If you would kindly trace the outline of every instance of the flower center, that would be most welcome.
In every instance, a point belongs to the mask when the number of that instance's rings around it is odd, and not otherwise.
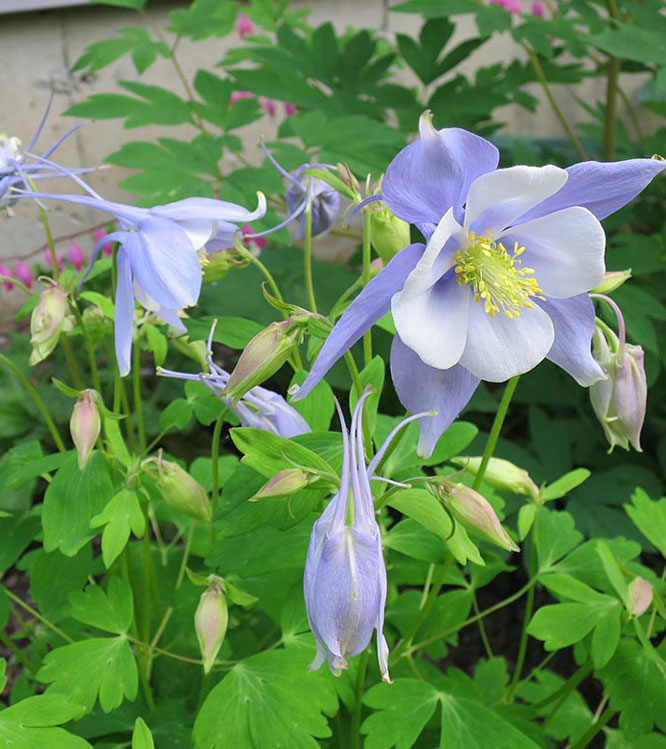
[[[501,310],[508,319],[519,316],[521,307],[534,308],[530,297],[546,300],[537,282],[532,276],[534,269],[522,266],[520,256],[526,249],[515,242],[512,253],[507,250],[501,242],[495,242],[489,231],[486,237],[477,237],[474,232],[469,232],[469,242],[454,254],[453,259],[457,264],[455,270],[459,284],[467,284],[473,287],[475,302],[484,300],[484,311],[492,317]]]

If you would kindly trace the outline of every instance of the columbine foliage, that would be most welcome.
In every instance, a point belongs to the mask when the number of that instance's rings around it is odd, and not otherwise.
[[[658,0],[523,5],[513,0],[410,0],[391,7],[392,20],[421,15],[418,36],[313,24],[282,0],[203,1],[170,11],[163,36],[144,23],[144,0],[98,0],[140,14],[111,38],[94,38],[72,69],[93,74],[129,55],[138,76],[161,65],[175,80],[169,90],[137,79],[73,104],[70,116],[121,120],[128,138],[106,161],[135,171],[120,184],[138,196],[139,207],[110,202],[87,187],[87,171],[57,163],[59,143],[44,144],[44,118],[33,136],[0,133],[0,231],[12,237],[12,211],[38,208],[46,227],[53,200],[78,203],[103,211],[111,223],[31,268],[25,261],[0,267],[1,295],[26,295],[0,369],[0,744],[25,749],[130,746],[134,749],[315,747],[525,749],[548,746],[658,749],[666,735],[666,500],[661,494],[666,440],[659,405],[664,397],[664,162],[658,158],[666,128],[647,124],[643,110],[664,116],[663,20]],[[541,85],[563,138],[501,136],[496,110],[508,104],[535,111]],[[212,36],[234,40],[223,59],[185,79],[179,57],[187,45]],[[503,32],[522,44],[520,56],[480,66],[474,53]],[[568,122],[550,95],[555,84],[566,84],[587,110],[585,123]],[[277,137],[255,150],[242,128],[263,118],[276,119]],[[312,258],[334,238],[348,243],[345,265]],[[132,140],[132,127],[163,127],[155,142]],[[45,178],[69,179],[69,189],[53,192]],[[624,88],[636,72],[643,77],[637,97]],[[472,17],[467,37],[458,37],[461,16]],[[82,248],[97,258],[84,272]],[[590,99],[589,78],[597,78],[599,95]]]

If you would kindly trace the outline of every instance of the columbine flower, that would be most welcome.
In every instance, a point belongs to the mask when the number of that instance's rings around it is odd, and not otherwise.
[[[206,360],[209,371],[205,373],[193,374],[183,373],[157,368],[158,375],[182,379],[196,380],[204,383],[236,416],[243,426],[266,430],[288,439],[289,438],[312,431],[304,418],[277,393],[256,385],[243,395],[235,405],[233,399],[221,396],[228,383],[230,374],[215,363],[212,358],[212,342],[215,326],[214,322],[208,338]]]
[[[120,372],[124,377],[130,370],[135,300],[173,327],[184,332],[185,328],[177,315],[177,311],[195,304],[200,293],[202,274],[199,252],[213,236],[228,236],[230,245],[237,228],[234,222],[252,221],[263,216],[266,208],[265,197],[259,192],[257,209],[252,212],[236,204],[209,198],[191,198],[150,208],[133,207],[105,200],[71,172],[66,172],[90,194],[86,195],[64,195],[40,193],[24,193],[37,198],[57,199],[84,205],[112,214],[119,222],[121,229],[106,235],[97,243],[92,255],[91,266],[104,243],[117,242],[120,246],[117,255],[117,284],[115,302],[115,349]]]
[[[633,199],[666,165],[658,159],[636,159],[615,163],[583,162],[565,170],[552,166],[497,169],[499,153],[491,143],[462,129],[452,128],[435,131],[428,112],[420,120],[420,140],[404,148],[388,167],[380,195],[394,215],[420,227],[429,243],[412,244],[396,255],[380,274],[368,284],[341,317],[325,343],[297,398],[305,396],[339,357],[390,309],[398,332],[391,351],[391,374],[401,401],[409,411],[437,410],[440,416],[421,424],[420,453],[429,455],[439,437],[467,403],[481,379],[498,382],[528,371],[546,357],[572,375],[581,386],[589,386],[605,376],[590,352],[595,313],[587,292],[603,280],[604,233],[599,221]]]

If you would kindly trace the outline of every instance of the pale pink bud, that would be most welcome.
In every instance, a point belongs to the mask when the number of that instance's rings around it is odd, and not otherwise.
[[[272,117],[276,116],[276,106],[275,101],[269,98],[263,97],[259,97],[258,100],[262,111]]]
[[[539,0],[535,0],[531,5],[531,13],[535,16],[541,18],[545,16],[545,7],[543,3]]]
[[[16,278],[24,284],[28,289],[32,288],[34,281],[34,275],[31,268],[24,262],[19,260],[16,264]]]
[[[80,271],[82,269],[84,261],[84,256],[83,251],[80,245],[75,241],[73,241],[70,246],[67,256],[67,261],[75,267],[76,271]]]
[[[47,248],[44,252],[44,259],[45,267],[50,270],[52,269],[52,260],[50,251]],[[63,269],[63,261],[61,253],[56,253],[56,263],[59,273],[62,273]]]
[[[267,499],[287,496],[295,493],[306,487],[309,482],[309,476],[303,471],[299,469],[286,469],[279,472],[274,476],[253,495],[252,500]]]
[[[33,347],[29,362],[31,366],[36,364],[46,358],[56,346],[62,332],[72,328],[67,319],[67,292],[58,284],[52,284],[41,293],[39,302],[32,313],[30,325],[31,335],[30,341]]]
[[[628,611],[631,616],[640,617],[647,611],[651,604],[653,599],[653,592],[652,587],[649,582],[641,577],[636,577],[628,586]]]
[[[255,97],[253,93],[249,91],[235,91],[231,93],[229,101],[229,105],[232,106],[238,101],[242,99],[246,99]]]
[[[487,484],[497,489],[530,496],[535,500],[538,496],[539,492],[538,488],[526,470],[520,468],[509,461],[503,459],[492,457],[487,464],[483,479]],[[475,476],[478,472],[482,462],[482,457],[474,457],[460,456],[452,459],[452,461]]]
[[[238,17],[236,25],[236,29],[239,36],[243,39],[247,36],[252,34],[254,30],[253,24],[249,17],[243,14]]]
[[[469,532],[508,551],[520,551],[518,547],[502,526],[494,510],[488,501],[479,493],[463,484],[442,484],[440,493],[445,505],[457,521],[461,523]]]
[[[284,103],[284,111],[286,116],[288,117],[293,115],[297,113],[298,110],[294,104],[289,102],[285,102],[287,103]]]
[[[0,275],[10,277],[14,277],[14,271],[10,267],[0,264]],[[14,288],[14,284],[9,281],[4,280],[3,284],[6,290],[11,290]]]
[[[194,618],[195,629],[203,661],[204,674],[210,672],[224,640],[228,624],[228,612],[226,598],[219,585],[214,584],[202,594]]]
[[[96,228],[94,234],[94,239],[96,245],[101,241],[107,236],[107,232],[101,228]],[[113,242],[106,242],[102,247],[102,252],[105,256],[110,257],[113,253]]]
[[[84,469],[101,430],[101,420],[95,398],[96,394],[94,390],[84,390],[75,404],[70,420],[70,432],[78,454],[78,463],[80,471]]]

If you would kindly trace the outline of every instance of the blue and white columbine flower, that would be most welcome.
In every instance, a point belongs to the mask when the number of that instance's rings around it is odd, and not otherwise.
[[[199,381],[205,384],[227,407],[239,420],[242,426],[261,429],[288,439],[311,431],[309,424],[282,396],[275,392],[257,385],[243,395],[235,404],[232,399],[221,396],[231,375],[213,361],[212,343],[216,322],[211,329],[207,344],[206,362],[208,367],[208,372],[193,374],[177,372],[157,367],[157,374],[162,376]]]
[[[429,455],[440,435],[468,402],[481,379],[498,383],[529,370],[548,357],[586,387],[605,377],[590,351],[595,312],[587,292],[603,279],[605,236],[599,221],[632,200],[666,165],[658,159],[634,159],[616,163],[582,162],[565,170],[554,166],[497,169],[499,153],[491,143],[462,129],[452,128],[435,131],[428,112],[420,119],[420,140],[404,148],[388,167],[382,186],[382,198],[395,216],[417,225],[427,239],[427,244],[414,243],[399,253],[361,292],[334,327],[296,398],[304,397],[342,354],[391,308],[397,331],[390,354],[393,382],[404,406],[411,411],[437,410],[438,417],[421,421],[420,453]]]

